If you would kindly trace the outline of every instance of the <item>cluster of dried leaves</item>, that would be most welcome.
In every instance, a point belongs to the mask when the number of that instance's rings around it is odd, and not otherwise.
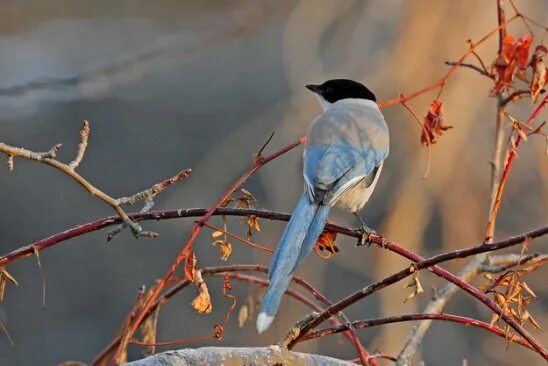
[[[533,317],[527,309],[527,307],[537,296],[524,280],[524,276],[538,268],[540,264],[534,262],[529,265],[515,270],[508,271],[495,278],[490,274],[484,275],[488,282],[483,287],[486,294],[492,294],[494,299],[503,310],[507,314],[511,316],[522,326],[526,323],[530,323],[535,328],[539,330],[541,329],[540,325]],[[506,338],[511,340],[515,333],[512,330],[509,325],[505,323],[504,327]],[[500,316],[494,312],[491,321],[491,326],[500,321]]]

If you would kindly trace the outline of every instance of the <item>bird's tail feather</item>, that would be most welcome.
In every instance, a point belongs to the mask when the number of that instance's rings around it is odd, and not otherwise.
[[[298,265],[312,249],[317,239],[323,230],[329,213],[330,206],[320,204],[311,202],[308,195],[305,192],[298,203],[288,224],[285,229],[275,253],[272,259],[269,271],[269,278],[270,284],[262,303],[259,315],[257,319],[257,328],[259,332],[266,330],[272,322],[280,304],[283,295],[287,289],[292,275]]]

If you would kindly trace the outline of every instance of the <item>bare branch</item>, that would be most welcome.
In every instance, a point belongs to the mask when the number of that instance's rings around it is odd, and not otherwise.
[[[191,171],[190,169],[184,170],[171,178],[155,185],[149,189],[138,193],[130,197],[124,197],[116,199],[108,195],[93,185],[74,170],[82,160],[86,149],[90,130],[88,121],[84,121],[82,129],[80,133],[81,141],[75,159],[69,164],[65,164],[55,159],[56,155],[62,144],[56,144],[48,152],[34,152],[30,150],[11,146],[4,143],[0,143],[0,152],[5,153],[8,157],[8,168],[13,171],[13,161],[14,157],[18,157],[43,163],[51,166],[57,169],[73,179],[91,194],[109,205],[118,213],[124,225],[130,227],[135,237],[148,237],[152,238],[159,235],[153,232],[144,231],[139,224],[131,220],[127,214],[121,207],[123,205],[132,204],[140,200],[151,198],[163,191],[167,187],[187,177]]]
[[[90,132],[89,123],[87,120],[84,120],[82,128],[80,132],[80,143],[78,147],[76,156],[73,161],[69,163],[69,167],[73,169],[77,168],[81,162],[84,156],[88,143],[89,136]]]

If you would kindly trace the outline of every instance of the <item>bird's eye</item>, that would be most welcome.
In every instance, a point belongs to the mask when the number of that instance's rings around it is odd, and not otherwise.
[[[326,94],[331,94],[333,92],[333,88],[329,87],[330,88],[326,88],[325,93]]]

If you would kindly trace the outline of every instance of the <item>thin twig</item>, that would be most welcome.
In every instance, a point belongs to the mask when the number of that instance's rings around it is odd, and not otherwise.
[[[413,99],[419,96],[444,85],[453,74],[462,62],[481,44],[488,40],[492,35],[496,34],[499,30],[519,17],[518,15],[514,15],[502,24],[487,33],[476,42],[470,45],[469,49],[465,52],[463,54],[459,60],[445,73],[443,77],[439,79],[435,82],[427,86],[412,93],[405,95],[406,96],[401,95],[395,98],[379,103],[379,108],[383,108]]]
[[[153,197],[170,185],[185,178],[190,174],[191,170],[187,169],[182,171],[174,177],[156,185],[149,189],[138,193],[128,198],[124,197],[117,199],[113,198],[94,186],[86,179],[76,172],[74,168],[78,166],[84,155],[87,144],[87,138],[89,135],[89,124],[85,122],[81,132],[81,142],[77,152],[76,158],[69,164],[65,164],[55,159],[56,155],[62,144],[56,144],[47,152],[35,152],[27,149],[14,147],[0,142],[0,152],[5,153],[11,159],[18,157],[43,163],[51,166],[62,172],[77,182],[93,196],[96,197],[109,205],[118,213],[124,224],[130,227],[135,237],[155,237],[159,234],[152,232],[144,231],[140,225],[130,219],[126,212],[122,209],[122,205],[132,204],[140,200]]]
[[[430,138],[430,134],[426,129],[426,128],[415,111],[404,101],[400,103],[411,113],[415,120],[419,125],[427,141],[427,162],[425,171],[423,175],[423,179],[426,179],[428,175],[430,170],[431,160],[431,147],[432,143]]]
[[[494,76],[488,72],[484,69],[481,68],[476,65],[468,63],[460,63],[453,61],[445,61],[445,64],[451,66],[455,66],[455,65],[466,68],[469,68],[479,73],[484,76],[491,78],[489,79],[494,79]]]

